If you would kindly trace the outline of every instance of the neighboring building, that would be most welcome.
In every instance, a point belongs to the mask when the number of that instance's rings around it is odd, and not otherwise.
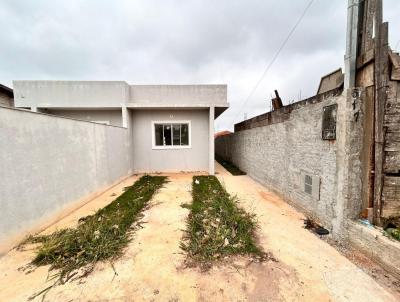
[[[122,81],[14,81],[15,101],[16,107],[29,108],[33,111],[127,128],[131,129],[133,150],[134,172],[168,172],[191,171],[208,171],[210,175],[214,173],[214,121],[227,107],[227,85],[130,85]]]
[[[222,131],[215,133],[214,137],[215,139],[222,136],[232,134],[232,132],[227,130],[223,130],[225,131]]]
[[[326,75],[321,78],[317,93],[317,94],[321,94],[332,90],[335,89],[343,88],[344,82],[344,75],[341,68],[338,69]]]
[[[0,85],[0,106],[13,107],[14,107],[13,91],[14,90],[10,88],[1,84]]]

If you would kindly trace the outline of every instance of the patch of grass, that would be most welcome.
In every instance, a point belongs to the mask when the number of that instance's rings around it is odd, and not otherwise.
[[[229,255],[246,254],[251,254],[261,258],[265,255],[260,248],[256,245],[255,238],[256,223],[255,216],[246,212],[238,206],[236,198],[229,195],[215,176],[194,176],[192,184],[192,193],[193,201],[192,205],[184,205],[185,208],[190,208],[191,211],[188,218],[186,233],[181,244],[181,248],[188,253],[189,257],[194,260],[201,263],[206,263]]]
[[[46,265],[51,264],[50,270],[56,269],[60,282],[64,283],[77,274],[79,269],[83,267],[93,267],[96,262],[101,260],[114,259],[122,254],[124,248],[130,240],[129,231],[132,225],[140,216],[140,212],[146,205],[153,195],[166,181],[166,177],[158,176],[150,176],[146,175],[137,180],[134,184],[107,206],[99,210],[94,214],[80,219],[80,223],[76,229],[69,228],[61,230],[49,235],[33,236],[27,239],[25,243],[40,243],[36,256],[32,262],[36,266]],[[90,272],[90,269],[85,272]]]
[[[385,230],[385,231],[388,235],[397,240],[400,241],[400,228],[388,228],[386,229]]]
[[[232,163],[229,161],[225,160],[219,156],[215,156],[216,161],[220,164],[233,175],[236,176],[242,175],[246,175],[246,173],[242,171]]]

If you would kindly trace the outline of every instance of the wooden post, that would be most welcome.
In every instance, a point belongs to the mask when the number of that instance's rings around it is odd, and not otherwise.
[[[376,26],[375,47],[375,66],[374,70],[375,86],[375,168],[374,191],[374,224],[381,225],[382,198],[383,176],[384,144],[384,112],[386,101],[386,94],[388,83],[388,23],[382,23],[382,0],[377,0],[376,4],[375,21]]]

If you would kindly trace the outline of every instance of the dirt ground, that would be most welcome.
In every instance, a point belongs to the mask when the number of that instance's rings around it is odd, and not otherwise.
[[[149,208],[145,210],[141,225],[122,257],[115,262],[113,266],[109,263],[99,263],[92,274],[84,279],[73,281],[50,290],[46,296],[44,301],[308,301],[399,301],[400,297],[395,290],[382,286],[327,243],[303,228],[303,215],[292,208],[279,198],[246,176],[232,176],[216,163],[219,178],[229,193],[237,194],[244,208],[257,214],[260,227],[258,233],[260,243],[264,250],[272,253],[277,260],[260,263],[252,262],[247,256],[227,259],[206,272],[184,266],[185,256],[179,248],[180,241],[189,211],[179,205],[191,202],[191,174],[169,174],[169,182],[154,197]],[[33,250],[18,251],[14,249],[0,259],[0,301],[25,301],[33,294],[47,287],[52,282],[46,282],[49,267],[39,267],[32,271],[26,270],[26,266],[33,257]],[[133,183],[139,176],[135,176],[128,179],[106,192],[44,232],[50,232],[63,227],[76,225],[80,217],[91,214],[111,201],[122,192],[124,187]],[[40,296],[33,301],[41,301]]]

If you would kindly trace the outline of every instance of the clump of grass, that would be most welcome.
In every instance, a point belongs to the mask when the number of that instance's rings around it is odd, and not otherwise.
[[[25,243],[40,243],[36,256],[32,262],[35,266],[47,265],[51,265],[50,270],[59,270],[56,275],[62,284],[78,273],[78,269],[88,266],[92,268],[97,261],[114,259],[122,254],[124,248],[130,240],[129,231],[132,225],[140,216],[140,212],[146,205],[153,195],[166,181],[166,177],[145,175],[138,180],[123,193],[107,206],[99,210],[95,214],[80,219],[80,223],[76,229],[69,228],[58,231],[49,235],[33,236],[27,239]],[[86,273],[91,272],[90,268]]]
[[[261,259],[266,255],[257,245],[255,241],[255,231],[257,226],[254,214],[249,214],[239,207],[236,198],[229,195],[222,186],[215,176],[194,176],[192,184],[192,190],[193,202],[191,205],[185,204],[183,206],[191,210],[188,218],[186,233],[181,244],[181,248],[188,253],[189,257],[196,262],[203,264],[231,255],[244,254],[250,254]]]
[[[246,173],[242,171],[232,163],[229,161],[225,160],[221,157],[216,155],[215,157],[216,161],[220,164],[228,171],[233,175],[236,176],[242,175],[246,175]]]
[[[393,238],[399,241],[400,241],[400,228],[389,228],[385,229],[386,234],[387,234]]]

